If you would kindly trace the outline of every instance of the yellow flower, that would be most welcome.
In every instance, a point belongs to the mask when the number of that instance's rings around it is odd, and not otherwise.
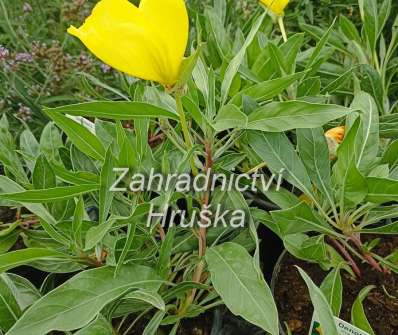
[[[101,0],[95,7],[92,13],[80,28],[70,27],[67,31],[81,40],[92,53],[105,63],[116,69],[138,78],[155,81],[168,86],[174,85],[178,80],[180,68],[186,48],[188,39],[189,23],[187,11],[184,0],[141,0],[138,8],[127,0]]]
[[[325,133],[325,135],[327,142],[329,150],[329,156],[330,160],[335,160],[337,157],[337,150],[339,146],[343,141],[345,136],[345,127],[343,126],[339,126],[341,127],[336,127],[329,130]]]
[[[344,138],[345,134],[345,127],[343,126],[339,126],[341,127],[336,127],[329,130],[325,133],[325,136],[329,138],[333,139],[339,144],[341,144]]]
[[[284,12],[284,10],[287,6],[289,2],[289,0],[260,0],[263,4],[269,8],[273,13],[279,16],[283,16]]]

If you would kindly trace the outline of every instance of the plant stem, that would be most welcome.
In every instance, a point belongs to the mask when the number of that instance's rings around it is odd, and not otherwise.
[[[204,257],[206,252],[207,238],[207,230],[205,226],[205,218],[202,218],[198,236],[199,247],[198,248],[198,255],[199,261],[194,272],[192,280],[197,283],[201,283],[202,274],[205,266]],[[212,150],[210,142],[206,142],[205,145],[206,158],[205,173],[211,172],[213,165]],[[212,181],[212,178],[209,178],[207,185],[207,189],[203,198],[202,205],[202,209],[207,209],[210,202],[210,197]],[[186,310],[192,303],[195,299],[196,289],[193,289],[190,293],[185,303],[182,312],[183,314]]]
[[[175,96],[177,111],[179,115],[182,130],[186,146],[188,150],[192,150],[193,146],[190,135],[182,103],[181,96],[178,92]],[[198,170],[195,164],[195,159],[193,155],[190,160],[192,172],[195,177],[198,173]]]
[[[340,252],[350,265],[355,274],[359,277],[361,277],[361,272],[358,266],[354,260],[348,252],[343,245],[342,245],[335,239],[331,237],[328,237],[329,242],[331,242]]]
[[[368,264],[372,266],[375,270],[382,273],[384,272],[380,265],[373,257],[368,251],[364,250],[362,242],[359,236],[354,234],[349,238],[354,242],[354,243],[361,253],[362,253],[363,257]]]
[[[278,18],[278,22],[282,35],[284,42],[288,42],[286,41],[288,40],[286,31],[284,23],[283,16],[279,16]]]

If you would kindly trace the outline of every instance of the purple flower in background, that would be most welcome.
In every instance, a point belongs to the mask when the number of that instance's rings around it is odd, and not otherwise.
[[[18,104],[19,108],[18,111],[16,114],[17,118],[18,117],[24,121],[30,121],[32,117],[32,111],[29,107],[25,106],[20,103]]]
[[[18,62],[22,62],[29,63],[33,62],[33,55],[29,53],[25,52],[21,52],[23,53],[17,53],[15,56],[15,61]]]
[[[10,52],[9,51],[9,50],[4,47],[0,45],[0,61],[3,60],[4,60],[9,57]]]
[[[111,67],[106,64],[102,63],[100,66],[100,67],[102,71],[102,72],[106,74],[111,72]]]
[[[23,5],[23,12],[25,13],[29,13],[33,11],[32,6],[27,2],[26,1]]]

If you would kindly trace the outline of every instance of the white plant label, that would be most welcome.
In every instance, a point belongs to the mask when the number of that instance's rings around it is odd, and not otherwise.
[[[336,317],[334,317],[334,318],[338,332],[339,335],[371,335],[366,332],[341,319]],[[309,335],[328,335],[323,332],[322,331],[321,326],[315,315],[314,314],[311,324]]]

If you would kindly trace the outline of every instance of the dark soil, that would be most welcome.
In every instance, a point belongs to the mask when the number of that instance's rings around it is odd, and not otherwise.
[[[367,264],[359,264],[362,274],[362,278],[355,280],[345,271],[342,272],[344,290],[343,295],[343,305],[340,317],[350,323],[351,317],[351,308],[361,289],[369,285],[375,285],[376,287],[364,301],[365,312],[372,327],[377,335],[398,335],[398,275],[393,273],[391,274],[385,274],[375,271]],[[297,265],[304,269],[318,286],[321,284],[327,273],[315,264],[310,264],[295,258],[287,254],[282,262],[278,279],[275,285],[274,293],[278,308],[282,325],[285,321],[292,330],[294,335],[307,335],[313,315],[313,309],[307,287],[295,267]],[[398,237],[384,238],[382,243],[373,250],[381,256],[386,256],[398,249]]]
[[[201,315],[195,318],[183,319],[178,330],[176,335],[265,335],[264,331],[241,318],[233,315],[225,306],[220,306]],[[141,335],[150,319],[142,319],[136,326],[129,335]],[[171,331],[171,328],[163,327],[162,329],[166,335]],[[126,324],[128,327],[128,322]]]
[[[0,207],[0,223],[9,223],[14,221],[15,220],[16,210],[8,208],[9,207]]]

